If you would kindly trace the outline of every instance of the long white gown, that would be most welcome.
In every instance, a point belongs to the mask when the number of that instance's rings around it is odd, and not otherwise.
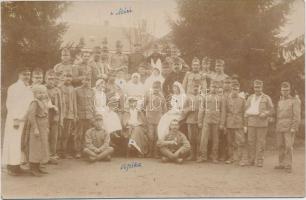
[[[2,159],[3,165],[19,165],[22,161],[21,142],[21,138],[24,125],[24,121],[20,122],[18,130],[13,127],[14,119],[24,120],[28,109],[30,104],[34,98],[33,99],[33,94],[29,86],[26,86],[23,81],[19,80],[8,88],[6,104],[7,110],[7,114],[4,133],[4,138]]]

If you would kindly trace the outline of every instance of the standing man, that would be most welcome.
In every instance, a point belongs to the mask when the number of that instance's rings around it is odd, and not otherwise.
[[[101,48],[98,46],[97,46],[93,48],[93,54],[92,59],[89,63],[89,64],[96,74],[95,76],[95,80],[92,80],[92,82],[96,82],[98,78],[102,78],[102,76],[106,74],[107,70],[107,68],[102,64],[101,57]]]
[[[11,175],[20,175],[22,172],[20,165],[22,161],[21,144],[21,137],[23,129],[25,117],[30,104],[33,99],[33,95],[31,90],[29,86],[30,76],[31,74],[29,68],[22,68],[18,70],[18,81],[8,87],[6,104],[7,110],[7,114],[4,134],[3,153],[3,164],[7,164],[8,173]]]
[[[301,103],[297,98],[290,95],[290,90],[291,88],[289,82],[283,82],[281,85],[281,98],[278,103],[276,117],[276,128],[278,144],[279,152],[279,165],[274,168],[277,169],[285,169],[287,173],[292,173],[292,165],[293,147],[295,134],[297,133],[299,125],[301,118]]]
[[[88,129],[91,128],[91,121],[94,117],[95,113],[95,109],[94,102],[95,94],[94,89],[92,89],[90,85],[91,81],[90,76],[84,76],[82,82],[83,85],[75,90],[76,101],[77,109],[77,113],[78,119],[76,127],[75,139],[75,143],[74,145],[76,154],[75,157],[77,158],[81,158],[81,153],[84,146],[85,134]]]
[[[177,81],[182,84],[185,74],[186,73],[182,72],[182,64],[183,64],[180,59],[176,58],[174,59],[173,60],[172,67],[172,71],[168,74],[164,82],[163,87],[163,92],[166,99],[167,99],[172,92],[172,87],[173,83]]]
[[[103,71],[107,74],[109,72],[110,64],[110,60],[109,51],[107,46],[103,46],[102,48],[101,57],[101,62],[102,68],[106,71]]]
[[[193,89],[195,85],[203,85],[201,84],[202,78],[202,76],[200,72],[200,61],[199,59],[195,57],[192,61],[192,71],[186,73],[182,84],[184,89],[185,89],[186,93],[189,94],[193,93]]]
[[[114,73],[115,73],[119,70],[123,69],[125,73],[128,73],[128,56],[122,53],[122,48],[123,46],[120,40],[119,39],[116,43],[116,53],[111,57],[110,62],[110,67],[109,72]]]
[[[245,147],[245,134],[243,129],[244,125],[245,99],[239,96],[240,84],[236,82],[232,84],[232,89],[230,94],[222,100],[224,101],[223,106],[221,118],[221,129],[224,129],[224,136],[226,136],[227,142],[228,147],[226,152],[228,155],[227,159],[226,164],[229,164],[235,161],[239,161],[240,167],[245,165],[244,161]]]
[[[259,167],[263,167],[265,145],[268,128],[269,118],[273,113],[273,106],[271,98],[267,95],[263,93],[263,81],[259,80],[254,80],[254,91],[255,93],[249,96],[246,103],[246,110],[245,115],[247,124],[248,138],[248,152],[249,160],[248,165],[255,165]]]
[[[153,47],[153,53],[149,56],[147,58],[147,63],[150,63],[152,66],[152,64],[156,64],[159,59],[161,63],[162,62],[164,61],[164,57],[160,52],[158,44],[154,44]]]
[[[135,52],[129,55],[128,64],[128,70],[129,74],[133,74],[133,73],[137,72],[137,69],[140,64],[145,62],[145,57],[141,52],[141,44],[137,42],[134,44],[134,48]]]
[[[209,94],[205,95],[202,100],[199,110],[198,117],[198,124],[199,128],[202,128],[201,138],[200,145],[200,156],[197,162],[203,162],[207,161],[208,157],[208,141],[212,141],[212,149],[210,158],[212,159],[213,163],[218,163],[219,136],[219,129],[221,117],[222,102],[222,98],[217,94],[217,86],[214,81],[210,85],[210,90]]]
[[[228,159],[229,159],[228,151],[229,145],[227,142],[228,140],[227,133],[226,129],[222,129],[224,128],[223,126],[221,130],[220,128],[219,143],[219,160],[221,161],[225,161]],[[230,77],[226,77],[226,78],[223,83],[222,93],[220,94],[223,100],[224,101],[226,101],[228,99],[231,92],[231,89],[232,81]]]
[[[55,65],[53,69],[54,69],[55,73],[58,73],[62,75],[62,74],[67,73],[72,74],[72,67],[70,51],[68,48],[64,48],[61,52],[61,63],[59,63],[56,65]]]
[[[215,73],[213,73],[211,77],[212,81],[214,81],[216,83],[218,88],[221,88],[223,84],[223,82],[226,78],[227,76],[228,78],[228,75],[224,73],[224,67],[225,63],[224,60],[220,59],[217,59],[216,62],[215,69]]]
[[[82,81],[84,76],[86,76],[90,75],[91,80],[93,76],[94,75],[95,77],[95,74],[93,74],[93,72],[92,68],[89,64],[90,56],[90,52],[88,51],[83,51],[82,54],[82,62],[73,66],[73,74],[72,72],[73,78],[72,83],[74,87],[78,87],[82,85]],[[94,86],[92,85],[96,83],[91,83],[91,86]]]
[[[209,87],[209,86],[211,79],[212,73],[210,69],[211,61],[211,59],[207,57],[205,57],[202,59],[202,63],[200,72],[202,76],[200,77],[202,78],[201,83],[200,93],[202,94],[206,94]]]

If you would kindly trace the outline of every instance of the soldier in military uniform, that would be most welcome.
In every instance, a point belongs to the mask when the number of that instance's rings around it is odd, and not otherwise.
[[[202,74],[200,74],[200,62],[198,58],[194,58],[192,61],[192,71],[186,73],[182,84],[184,89],[185,89],[186,93],[189,94],[193,92],[194,85],[203,85],[201,84],[204,79],[202,79]]]
[[[121,70],[123,69],[125,73],[127,73],[128,67],[128,56],[122,53],[122,48],[123,46],[120,40],[119,39],[116,43],[116,53],[111,57],[110,62],[110,67],[109,72],[114,73],[115,73],[119,70]]]
[[[226,129],[220,129],[219,142],[219,159],[220,161],[224,161],[228,159],[229,159],[228,150],[229,144],[227,143],[228,139],[227,138],[227,134]],[[231,88],[232,81],[230,77],[226,77],[226,78],[223,83],[223,87],[221,88],[219,88],[220,96],[222,97],[223,101],[226,101],[229,96],[231,92]]]
[[[232,87],[231,93],[225,98],[222,100],[224,101],[223,106],[221,118],[221,129],[223,129],[226,137],[228,146],[227,151],[228,157],[226,163],[229,164],[237,160],[241,166],[245,165],[244,161],[245,157],[245,135],[243,127],[244,127],[244,119],[245,103],[245,99],[239,96],[240,85],[238,82],[234,82],[231,87]]]
[[[81,158],[81,153],[83,149],[84,145],[85,134],[88,129],[91,128],[91,121],[94,117],[95,115],[95,111],[94,100],[95,94],[94,89],[92,89],[90,85],[91,81],[90,76],[83,76],[82,82],[82,86],[77,88],[76,88],[75,92],[77,108],[77,116],[78,118],[76,127],[75,140],[74,138],[75,143],[74,145],[76,154],[76,158]]]
[[[212,73],[210,69],[211,61],[212,60],[207,57],[203,57],[202,62],[201,69],[200,71],[202,79],[200,91],[201,94],[206,94],[207,90],[209,87],[209,86],[211,79]]]
[[[87,130],[85,136],[85,143],[84,147],[83,152],[88,158],[90,162],[93,162],[102,160],[109,161],[111,160],[111,156],[114,150],[110,145],[110,137],[109,133],[107,133],[103,126],[103,116],[100,114],[96,114],[93,121],[94,127],[90,129]]]
[[[184,108],[183,110],[185,117],[188,131],[187,135],[191,145],[191,153],[187,160],[195,160],[198,158],[200,142],[200,133],[198,125],[198,113],[201,101],[201,97],[199,94],[199,85],[193,85],[193,88],[191,93],[187,95],[187,97],[184,104]]]
[[[95,70],[92,70],[92,66],[90,65],[89,64],[90,56],[90,52],[86,50],[83,50],[82,53],[82,62],[74,65],[72,70],[72,74],[73,78],[72,83],[74,87],[77,87],[82,85],[82,81],[84,76],[90,76],[91,81],[97,78],[93,78],[98,74],[95,74]],[[93,82],[91,82],[89,86],[93,87],[95,83]]]
[[[140,50],[141,50],[141,44],[137,42],[134,44],[134,48],[135,52],[129,55],[128,60],[128,70],[129,74],[133,74],[133,73],[137,72],[137,70],[138,66],[146,61],[145,57]]]
[[[182,71],[182,64],[183,64],[181,60],[177,58],[175,59],[173,59],[172,67],[172,71],[169,73],[165,79],[163,86],[163,92],[166,99],[167,99],[172,92],[171,93],[172,89],[173,83],[177,81],[177,82],[182,83],[183,80],[185,75],[185,72]]]
[[[172,162],[181,163],[183,162],[185,157],[187,157],[190,151],[190,144],[185,135],[179,131],[179,122],[175,119],[171,121],[169,129],[169,133],[167,134],[163,140],[158,140],[157,145],[160,149],[160,151],[162,155],[162,161],[165,162],[171,161]]]
[[[273,113],[273,106],[271,98],[267,95],[263,93],[263,81],[259,80],[254,80],[254,89],[255,93],[249,96],[246,103],[246,110],[245,114],[247,126],[248,136],[248,154],[249,158],[248,165],[255,165],[259,167],[263,167],[266,137],[268,129],[269,117],[271,117]]]
[[[218,88],[221,88],[223,86],[223,82],[226,78],[227,76],[228,78],[228,75],[224,73],[224,67],[225,63],[224,60],[220,59],[217,59],[216,61],[215,68],[215,72],[211,75],[211,79],[216,83]]]
[[[64,48],[61,52],[61,63],[59,63],[56,65],[55,65],[53,69],[55,73],[66,74],[72,74],[72,66],[73,68],[71,60],[70,50],[66,48]]]
[[[289,82],[283,82],[281,85],[281,98],[278,103],[276,114],[276,128],[278,144],[279,152],[279,165],[274,168],[277,169],[285,169],[287,173],[292,173],[292,167],[293,147],[295,134],[297,133],[299,125],[301,118],[301,103],[297,98],[290,95],[290,90],[291,88]]]
[[[90,60],[89,65],[91,66],[92,70],[95,70],[96,76],[96,80],[91,80],[95,83],[96,82],[98,78],[102,78],[104,74],[105,76],[107,72],[107,66],[103,65],[101,59],[101,48],[98,46],[97,46],[93,48],[93,51],[92,60]]]
[[[208,151],[208,141],[211,140],[212,142],[212,147],[211,158],[214,163],[218,163],[218,157],[219,135],[219,129],[221,117],[222,102],[222,98],[217,94],[217,86],[215,82],[211,82],[209,94],[203,96],[199,110],[198,117],[198,124],[199,128],[203,128],[202,129],[200,144],[200,154],[199,158],[197,162],[202,162],[207,161]]]

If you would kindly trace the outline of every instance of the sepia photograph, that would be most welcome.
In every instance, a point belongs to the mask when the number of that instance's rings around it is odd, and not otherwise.
[[[96,0],[92,1],[1,1],[1,199],[116,198],[198,198],[305,197],[305,2],[301,0]]]

